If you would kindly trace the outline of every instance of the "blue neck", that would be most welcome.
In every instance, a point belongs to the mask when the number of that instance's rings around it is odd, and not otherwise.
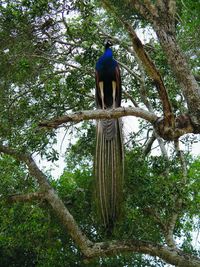
[[[103,56],[105,59],[108,58],[112,58],[113,57],[113,53],[111,48],[106,48],[105,52],[104,52]]]
[[[110,69],[114,69],[116,67],[117,63],[113,58],[113,53],[111,48],[106,48],[105,52],[104,53],[99,59],[96,64],[96,70],[100,70],[109,68]]]
[[[113,57],[113,53],[111,49],[109,48],[107,48],[104,53],[99,59],[99,63],[102,64],[104,64],[110,61],[112,61]]]

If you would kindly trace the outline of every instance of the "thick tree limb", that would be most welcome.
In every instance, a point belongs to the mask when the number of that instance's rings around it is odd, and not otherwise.
[[[31,156],[27,154],[26,153],[22,154],[8,147],[0,145],[0,152],[10,155],[19,160],[24,162],[27,166],[30,173],[37,181],[42,191],[45,192],[45,198],[48,202],[54,211],[57,216],[61,221],[63,225],[69,233],[76,244],[82,251],[85,254],[88,248],[92,243],[81,231],[74,219],[67,208],[66,208],[64,204],[52,187],[50,185],[47,178],[44,173],[40,170]]]
[[[167,0],[166,3],[163,1],[162,6],[162,12],[160,12],[158,17],[152,15],[152,12],[148,8],[148,12],[144,12],[144,7],[141,2],[136,0],[131,2],[136,10],[146,19],[151,23],[155,30],[161,45],[164,51],[167,56],[167,59],[179,84],[187,103],[191,119],[196,132],[200,132],[200,89],[198,84],[188,65],[187,61],[180,48],[175,37],[175,24],[176,0]]]
[[[140,40],[137,36],[133,29],[128,23],[124,22],[124,25],[129,33],[131,38],[133,47],[137,55],[142,62],[145,69],[148,74],[152,79],[158,91],[160,98],[162,102],[164,115],[165,119],[165,122],[167,126],[172,126],[173,124],[174,119],[170,102],[169,101],[168,95],[165,87],[160,74],[156,68],[154,64],[150,59],[144,49],[142,44]]]
[[[102,0],[103,3],[108,10],[113,13],[126,29],[131,39],[133,48],[137,56],[142,62],[145,69],[147,73],[153,81],[158,91],[160,98],[162,102],[163,109],[165,122],[165,125],[169,127],[174,127],[174,117],[172,112],[172,108],[169,100],[168,95],[161,76],[155,65],[151,60],[144,49],[142,43],[138,37],[132,26],[115,12],[115,11],[112,7],[107,0]],[[152,4],[152,6],[148,8],[153,12],[152,8],[154,7]],[[146,0],[146,2],[151,2],[148,0]]]
[[[17,194],[11,195],[8,197],[8,201],[15,202],[29,202],[35,200],[41,200],[45,199],[45,193],[43,192],[31,192],[33,193],[21,194]]]
[[[153,124],[155,128],[157,134],[166,140],[174,140],[183,135],[187,133],[193,133],[194,130],[191,124],[190,119],[188,115],[181,115],[176,118],[175,123],[175,127],[173,128],[165,126],[165,121],[163,118],[159,118],[154,114],[148,111],[144,110],[140,108],[134,107],[122,108],[106,110],[94,110],[82,111],[71,113],[58,117],[53,118],[49,120],[40,122],[38,126],[41,128],[51,129],[55,129],[65,123],[70,122],[79,122],[85,120],[97,119],[96,120],[102,119],[106,119],[117,118],[125,116],[135,116],[146,120]]]
[[[177,116],[175,120],[175,124],[174,128],[168,127],[166,127],[164,119],[160,119],[154,124],[155,128],[156,131],[159,136],[166,140],[172,141],[177,139],[181,136],[187,133],[196,133],[195,128],[194,130],[193,125],[191,122],[190,117],[186,114],[182,114],[184,115]]]
[[[151,242],[144,241],[132,239],[132,240],[121,241],[117,240],[105,242],[100,242],[94,243],[87,238],[81,231],[73,217],[68,210],[64,205],[62,201],[54,190],[48,182],[47,178],[39,169],[34,161],[31,156],[25,153],[22,154],[8,147],[0,145],[0,152],[5,153],[12,156],[17,159],[23,161],[27,166],[31,175],[37,180],[42,190],[45,191],[45,197],[48,202],[57,216],[72,238],[75,243],[80,249],[86,258],[103,257],[109,255],[116,255],[116,253],[121,253],[134,252],[147,254],[153,256],[157,256],[169,263],[177,266],[188,267],[198,267],[200,264],[200,260],[194,256],[184,253],[180,250],[176,249],[172,249],[166,246],[151,243]]]
[[[177,80],[181,87],[186,100],[192,121],[197,130],[200,128],[200,90],[197,82],[191,72],[189,68],[185,58],[180,49],[175,39],[176,38],[164,29],[157,25],[155,29],[161,44],[167,56],[168,61],[175,75]]]
[[[142,63],[140,62],[142,61],[138,61],[140,70],[141,71],[140,86],[140,93],[142,102],[144,103],[148,110],[152,113],[154,113],[154,111],[151,103],[148,98],[148,92],[145,83],[145,75]],[[164,158],[166,159],[164,160],[168,160],[168,158],[167,151],[166,151],[164,143],[162,139],[158,134],[156,131],[154,131],[153,136],[155,136],[155,139],[157,139],[159,145]],[[150,147],[149,145],[149,149],[151,149]],[[153,143],[151,144],[150,142],[151,146]],[[166,170],[167,172],[167,169]]]
[[[152,123],[153,123],[159,118],[155,115],[147,111],[140,108],[133,107],[129,107],[127,108],[119,108],[107,110],[94,110],[82,111],[64,115],[59,117],[54,118],[48,121],[44,121],[39,124],[39,127],[43,127],[51,129],[52,128],[57,128],[64,123],[71,122],[71,121],[75,122],[79,122],[84,120],[97,119],[106,119],[117,118],[125,116],[134,116],[142,118]]]
[[[189,255],[184,253],[180,250],[173,250],[167,246],[157,245],[152,244],[154,243],[136,240],[132,239],[134,240],[120,241],[114,241],[97,243],[92,247],[90,252],[93,252],[88,256],[91,257],[100,256],[103,251],[104,255],[115,255],[116,253],[129,252],[138,252],[146,254],[153,256],[157,256],[164,260],[165,261],[176,266],[187,267],[199,267],[200,262],[198,258]]]

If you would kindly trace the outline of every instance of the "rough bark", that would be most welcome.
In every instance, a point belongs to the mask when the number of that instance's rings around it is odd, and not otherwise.
[[[147,20],[151,23],[155,30],[162,47],[167,56],[168,61],[179,84],[185,98],[188,108],[187,114],[183,114],[176,118],[175,119],[173,113],[166,89],[161,76],[155,65],[146,52],[142,44],[132,26],[117,13],[113,5],[107,0],[103,0],[102,5],[110,12],[114,15],[125,28],[131,39],[135,55],[141,62],[146,72],[153,81],[158,91],[160,99],[162,102],[164,117],[160,123],[157,123],[156,128],[157,133],[166,140],[174,140],[182,135],[182,129],[188,128],[187,132],[200,133],[200,90],[196,80],[189,68],[187,61],[180,48],[175,37],[175,25],[176,1],[172,0],[166,1],[158,1],[154,4],[150,0],[140,1],[124,1],[129,4],[131,3],[134,9]],[[118,43],[121,41],[113,37],[112,39]],[[133,72],[128,69],[129,73]]]
[[[188,63],[179,46],[175,36],[175,23],[176,1],[171,0],[169,1],[158,1],[156,6],[150,1],[146,1],[143,4],[139,1],[131,1],[134,8],[146,19],[151,23],[156,32],[161,45],[167,57],[168,62],[179,84],[185,98],[188,108],[190,118],[194,128],[194,132],[200,132],[200,89],[198,84],[196,80],[189,67]]]
[[[188,66],[186,59],[180,50],[175,38],[171,32],[167,32],[164,28],[157,26],[155,28],[157,35],[164,50],[167,56],[168,61],[182,90],[184,96],[187,103],[188,108],[190,117],[193,124],[196,132],[200,132],[200,90],[198,84],[190,70]]]
[[[182,114],[184,115],[177,116],[175,119],[175,123],[174,128],[170,127],[167,127],[163,118],[159,118],[154,124],[155,129],[158,135],[164,139],[170,141],[178,139],[178,138],[187,133],[196,133],[195,129],[194,129],[189,115],[187,114]]]
[[[56,128],[60,126],[61,124],[69,122],[79,122],[84,120],[97,119],[106,119],[117,118],[125,116],[134,116],[142,118],[152,123],[154,123],[158,118],[157,116],[147,111],[140,108],[132,107],[130,108],[119,108],[107,110],[94,110],[82,111],[64,115],[59,117],[53,118],[47,121],[44,121],[39,124],[39,127],[52,128]]]
[[[126,26],[132,40],[132,42],[134,50],[139,58],[143,63],[145,69],[147,73],[153,81],[158,91],[163,106],[163,110],[165,121],[166,126],[172,126],[174,121],[174,118],[171,105],[169,100],[168,95],[161,76],[159,72],[156,68],[154,64],[150,59],[144,49],[142,44],[140,40],[135,33],[130,25],[124,23]]]
[[[105,242],[99,242],[94,244],[90,251],[89,257],[97,257],[102,255],[115,255],[119,253],[134,252],[146,254],[153,256],[157,256],[162,259],[166,262],[176,266],[187,267],[199,267],[200,262],[198,258],[192,256],[192,257],[188,254],[184,253],[180,250],[176,249],[177,250],[161,245],[156,245],[150,242],[136,240],[132,239],[132,240],[123,241],[113,240],[115,241]]]
[[[91,110],[87,111],[83,111],[72,113],[67,114],[59,117],[53,118],[47,121],[42,121],[39,125],[40,128],[53,129],[57,128],[63,124],[69,122],[79,122],[85,120],[98,119],[96,120],[102,119],[106,119],[117,118],[125,116],[135,116],[146,120],[153,124],[156,131],[163,139],[168,140],[174,140],[187,133],[194,133],[194,129],[188,116],[184,115],[179,116],[175,119],[175,123],[174,127],[170,127],[166,126],[165,122],[165,118],[159,118],[154,114],[148,111],[142,109],[140,108],[132,107],[130,108],[119,108],[108,110],[97,110],[93,111]]]

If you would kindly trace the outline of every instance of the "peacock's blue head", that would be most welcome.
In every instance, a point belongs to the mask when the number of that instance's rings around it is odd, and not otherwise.
[[[105,50],[106,50],[112,46],[113,44],[110,40],[106,40],[105,43]]]

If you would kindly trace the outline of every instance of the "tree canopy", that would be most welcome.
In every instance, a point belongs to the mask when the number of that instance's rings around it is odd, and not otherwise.
[[[200,158],[192,155],[192,144],[198,144],[200,129],[200,91],[199,87],[200,75],[199,71],[200,7],[198,1],[184,0],[180,1],[170,0],[127,0],[119,1],[107,0],[59,1],[49,0],[1,0],[0,5],[0,167],[1,172],[0,195],[1,206],[0,213],[0,259],[2,266],[166,266],[166,263],[176,266],[200,266],[199,241],[193,238],[195,232],[198,240],[200,199]],[[111,236],[106,235],[95,210],[93,161],[95,148],[95,120],[106,118],[116,118],[134,116],[138,118],[137,130],[124,134],[125,158],[125,174],[123,212]],[[94,87],[95,89],[94,70],[95,63],[103,51],[105,39],[111,40],[114,45],[113,50],[121,69],[123,88],[123,103],[121,108],[110,110],[95,110]],[[58,137],[58,129],[62,128],[65,142],[65,134],[75,141],[68,144],[66,152],[66,167],[60,178],[56,179],[48,172],[43,171],[36,163],[37,158],[49,160],[49,166],[59,158],[59,150],[56,146]]]

